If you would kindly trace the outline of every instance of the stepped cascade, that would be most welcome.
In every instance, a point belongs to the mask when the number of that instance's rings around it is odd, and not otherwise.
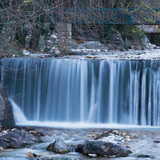
[[[108,124],[116,123],[119,124],[140,125],[159,126],[160,124],[160,61],[156,60],[153,61],[149,60],[111,60],[76,58],[39,59],[21,58],[2,58],[1,77],[2,84],[4,87],[9,97],[22,111],[28,121],[53,122],[67,122],[71,123],[76,122],[101,124],[99,123]]]

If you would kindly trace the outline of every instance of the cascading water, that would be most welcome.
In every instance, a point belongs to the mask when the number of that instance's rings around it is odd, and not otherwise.
[[[160,126],[160,61],[142,61],[135,60],[130,61],[124,60],[76,59],[72,58],[50,59],[39,59],[11,58],[11,59],[2,59],[2,83],[10,99],[11,99],[20,107],[28,121],[53,122],[67,122],[71,123],[76,122],[100,124],[99,123],[111,124],[114,123],[122,124],[143,125]]]

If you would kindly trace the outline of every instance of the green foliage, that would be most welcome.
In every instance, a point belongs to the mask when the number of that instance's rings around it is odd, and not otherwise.
[[[148,3],[143,1],[140,1],[138,5],[137,3],[133,10],[130,10],[132,4],[131,2],[129,3],[128,4],[124,9],[124,12],[129,15],[133,16],[134,18],[138,18],[140,21],[141,23],[141,21],[149,23],[154,23],[158,20],[160,20],[160,10],[156,9],[152,6],[152,3]],[[160,2],[157,1],[157,3],[156,1],[157,5],[160,5]]]
[[[23,56],[21,49],[12,45],[11,45],[7,47],[2,50],[1,52],[7,53],[8,56],[16,55],[14,56],[18,57]]]
[[[133,41],[142,40],[145,36],[144,32],[139,29],[138,29],[136,25],[126,25],[124,26],[123,27],[123,28],[121,32],[122,34],[123,39],[127,38],[128,40]]]
[[[23,4],[31,3],[33,1],[31,0],[27,0],[23,1]]]
[[[10,51],[11,53],[17,57],[22,56],[22,53],[20,49],[18,48],[12,48]]]

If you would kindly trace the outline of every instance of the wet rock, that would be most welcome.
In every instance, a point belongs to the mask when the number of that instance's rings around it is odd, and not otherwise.
[[[115,143],[116,144],[121,144],[125,143],[126,138],[125,138],[121,136],[110,133],[109,136],[101,138],[100,140],[107,142]]]
[[[130,135],[131,140],[132,139],[139,137],[136,135],[138,134],[133,133]]]
[[[37,153],[33,153],[33,157],[39,157],[41,156]]]
[[[118,135],[120,134],[120,131],[117,130],[113,130],[113,134]]]
[[[75,152],[83,153],[83,145],[82,144],[78,144],[76,148],[75,147]]]
[[[149,158],[153,159],[153,156],[151,155],[137,155],[137,158]]]
[[[94,158],[98,156],[95,154],[88,154],[89,157]]]
[[[128,132],[122,132],[122,136],[127,136],[128,134]]]
[[[98,58],[95,56],[87,56],[87,58],[94,59]]]
[[[56,153],[61,153],[62,154],[70,152],[68,145],[62,140],[63,139],[58,138],[53,142],[55,143],[51,143],[47,148],[48,151],[52,151]]]
[[[53,143],[49,144],[49,145],[46,150],[49,151],[53,151],[54,153],[54,143]]]
[[[44,136],[44,132],[43,134],[40,130],[32,130],[28,132],[37,137],[41,137]]]
[[[105,132],[102,134],[98,136],[93,140],[96,140],[101,139],[101,138],[109,136],[110,133],[112,133],[112,130]]]
[[[39,138],[29,133],[22,130],[14,130],[12,131],[8,131],[7,133],[3,134],[0,135],[0,147],[7,149],[7,148],[11,148],[15,149],[27,147],[25,146],[30,145],[35,143],[39,143],[42,141]]]
[[[155,138],[157,139],[154,139],[155,144],[156,143],[160,143],[160,139],[159,138]]]
[[[70,152],[75,152],[75,148],[77,148],[73,145],[72,144],[69,148]]]
[[[128,145],[125,147],[130,148],[132,147]]]
[[[35,153],[29,152],[28,157],[39,157],[41,156],[37,153]]]
[[[1,87],[0,88],[0,125],[4,126],[5,127],[11,127],[15,126],[14,118],[11,106],[7,96],[4,89]]]
[[[127,148],[125,147],[124,146],[109,142],[101,141],[90,140],[86,140],[86,144],[85,142],[83,149],[83,154],[87,155],[90,154],[97,154],[99,156],[112,155],[116,155],[118,157],[125,157],[130,153],[132,152]]]
[[[88,135],[88,137],[93,138],[91,137],[95,137],[95,135]]]
[[[126,136],[125,142],[126,141],[130,142],[131,140],[130,136]]]

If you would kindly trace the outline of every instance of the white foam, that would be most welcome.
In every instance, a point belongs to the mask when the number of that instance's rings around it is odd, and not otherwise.
[[[135,129],[133,128],[142,129],[148,129],[152,128],[152,129],[156,128],[154,129],[160,128],[155,126],[149,126],[137,125],[133,125],[117,124],[106,124],[96,123],[98,124],[92,123],[74,123],[58,122],[50,122],[34,121],[27,121],[24,123],[20,125],[27,126],[31,126],[42,127],[59,128],[71,128],[75,129],[90,128],[105,128],[110,129],[114,128],[121,129]]]
[[[119,60],[123,59],[128,60],[159,60],[160,58],[160,49],[143,50],[136,50],[122,51],[124,52],[118,51],[111,51],[103,50],[103,51],[96,49],[92,50],[94,49],[74,49],[71,51],[76,52],[81,52],[88,53],[89,55],[89,58],[94,58],[110,60],[115,60],[115,59]],[[85,58],[85,56],[70,56],[73,58],[73,57],[77,57],[77,58],[81,59]],[[88,57],[87,55],[86,58],[87,57]]]
[[[18,125],[23,125],[28,122],[27,121],[27,120],[23,112],[14,101],[10,99],[10,100],[12,107],[14,115],[15,123]]]

